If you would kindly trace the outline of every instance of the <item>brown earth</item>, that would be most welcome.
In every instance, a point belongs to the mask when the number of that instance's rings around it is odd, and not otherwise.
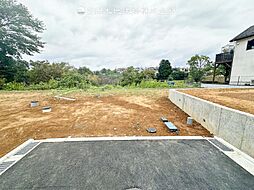
[[[191,95],[222,105],[248,113],[254,114],[254,88],[240,89],[232,88],[234,89],[200,89],[182,90],[178,90]]]
[[[160,116],[165,116],[177,126],[181,130],[179,135],[184,136],[194,135],[201,136],[210,136],[210,133],[199,124],[194,122],[193,126],[187,126],[186,121],[187,115],[167,99],[167,90],[136,90],[132,91],[112,92],[99,95],[82,92],[68,94],[68,97],[74,97],[77,99],[75,102],[55,99],[53,93],[48,91],[40,92],[0,92],[0,156],[2,156],[14,148],[30,138],[36,139],[40,139],[62,137],[113,136],[166,136],[177,135],[174,133],[170,133],[160,120]],[[52,105],[52,112],[48,113],[42,113],[42,106]],[[30,108],[30,101],[37,100],[40,102],[40,106],[35,108]],[[145,131],[150,127],[154,127],[158,130],[156,134],[151,134]]]

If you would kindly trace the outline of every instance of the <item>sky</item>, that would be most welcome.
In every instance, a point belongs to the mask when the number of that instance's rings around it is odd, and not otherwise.
[[[22,56],[27,60],[47,60],[51,62],[67,62],[76,67],[85,66],[93,70],[99,70],[103,68],[108,68],[112,69],[131,66],[142,67],[158,66],[161,59],[168,59],[174,67],[184,67],[192,55],[199,54],[207,55],[214,61],[215,54],[221,52],[221,47],[227,44],[234,37],[253,24],[254,13],[253,9],[254,5],[254,0],[148,0],[57,0],[17,0],[27,7],[33,16],[43,21],[46,29],[40,36],[46,43],[40,54],[34,54],[34,56]]]

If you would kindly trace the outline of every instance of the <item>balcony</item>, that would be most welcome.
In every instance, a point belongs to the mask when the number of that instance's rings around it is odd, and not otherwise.
[[[219,53],[221,54],[216,54],[216,56],[215,63],[218,64],[228,63],[232,63],[233,59],[233,55],[235,54],[231,53]]]

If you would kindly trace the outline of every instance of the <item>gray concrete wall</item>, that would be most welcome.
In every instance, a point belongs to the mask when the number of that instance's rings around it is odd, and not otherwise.
[[[169,99],[180,108],[198,122],[212,133],[217,136],[222,138],[239,149],[251,156],[254,157],[254,115],[236,110],[195,97],[175,90],[169,90]]]

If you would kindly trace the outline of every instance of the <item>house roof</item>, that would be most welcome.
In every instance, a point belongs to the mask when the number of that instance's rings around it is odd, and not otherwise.
[[[254,25],[250,27],[241,33],[231,40],[229,41],[231,42],[236,41],[247,38],[253,36],[254,36]]]

